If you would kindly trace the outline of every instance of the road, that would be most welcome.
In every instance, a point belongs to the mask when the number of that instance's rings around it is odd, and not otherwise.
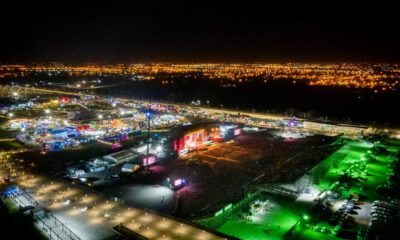
[[[224,114],[245,115],[250,117],[255,118],[266,120],[270,120],[274,121],[283,119],[288,118],[287,116],[275,114],[269,114],[249,112],[229,110],[227,109],[220,109],[201,107],[196,106],[195,108],[215,114],[219,114],[224,113]],[[60,94],[63,95],[85,96],[102,97],[106,97],[106,96],[87,94],[88,93],[72,92],[60,90],[52,90],[40,88],[26,87],[19,87],[26,91],[30,92],[34,91],[46,93]],[[181,104],[158,102],[152,101],[152,103],[157,104],[165,104],[173,106],[182,107],[194,107]],[[149,103],[146,101],[133,99],[121,98],[115,98],[116,100],[127,101],[133,101],[145,103]],[[303,119],[298,119],[301,120]]]
[[[225,109],[221,108],[212,108],[201,106],[196,106],[179,104],[164,102],[152,102],[155,104],[163,104],[177,107],[182,108],[189,108],[193,110],[198,113],[202,112],[206,113],[210,116],[219,116],[223,114],[234,116],[245,116],[254,119],[268,121],[274,121],[287,119],[290,117],[283,115],[241,111]],[[297,128],[298,131],[303,131],[326,135],[330,136],[334,136],[343,133],[350,137],[358,137],[362,133],[367,134],[373,129],[367,128],[366,130],[366,126],[352,125],[350,128],[346,127],[340,127],[334,128],[335,124],[324,123],[326,126],[319,126],[317,122],[315,126],[310,125],[310,127]],[[95,95],[87,93],[77,92],[73,92],[61,90],[30,87],[20,87],[23,91],[28,92],[38,92],[64,95],[87,96],[98,97],[103,98],[107,98],[107,96]],[[134,101],[147,104],[150,102],[146,101],[134,99],[119,98],[114,98],[117,100],[126,102],[130,102]],[[296,120],[300,122],[305,121],[313,122],[314,121],[301,118],[296,118]],[[400,133],[397,129],[389,129],[399,135]],[[261,127],[256,124],[249,124],[251,125]]]
[[[226,109],[212,108],[201,106],[196,106],[179,104],[164,102],[153,102],[155,104],[162,104],[194,110],[193,117],[200,113],[206,113],[207,117],[213,116],[215,117],[224,114],[232,116],[246,116],[253,120],[249,125],[259,127],[266,127],[261,124],[253,123],[259,121],[277,121],[287,119],[290,117],[288,116],[276,114],[271,114],[252,112],[239,111]],[[304,126],[296,129],[296,131],[333,136],[344,133],[346,136],[356,138],[362,133],[365,134],[372,133],[373,128],[359,125],[345,126],[336,126],[335,124],[325,123],[321,125],[317,122],[311,120],[300,118],[296,118],[297,121],[302,122],[309,122],[308,127],[303,125]],[[33,92],[35,91],[45,93],[59,94],[64,95],[87,96],[107,98],[107,96],[96,95],[78,92],[73,92],[51,89],[20,87],[26,91]],[[124,98],[114,98],[117,100],[125,102],[131,102],[133,101],[146,104],[150,102],[141,100]],[[400,135],[400,132],[396,129],[390,129],[390,130]]]

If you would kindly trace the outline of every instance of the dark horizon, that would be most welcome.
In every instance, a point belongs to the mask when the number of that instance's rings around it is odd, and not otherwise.
[[[325,62],[400,63],[400,38],[396,32],[400,22],[396,16],[397,10],[393,3],[370,5],[359,5],[339,4],[328,6],[305,4],[288,4],[272,4],[268,7],[259,5],[224,8],[204,5],[188,4],[184,7],[169,7],[143,8],[130,5],[103,6],[92,8],[80,8],[74,9],[70,6],[47,9],[26,5],[17,7],[6,4],[5,8],[16,9],[15,14],[12,18],[5,16],[0,17],[3,23],[0,53],[0,63],[59,62],[70,64],[78,64],[92,62],[109,64],[116,63],[167,62],[177,63],[192,62]]]

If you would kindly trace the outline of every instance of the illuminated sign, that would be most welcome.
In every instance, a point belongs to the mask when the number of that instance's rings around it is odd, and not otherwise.
[[[178,179],[174,181],[174,186],[176,187],[181,185],[183,181],[182,179]]]
[[[238,128],[234,130],[234,136],[240,135],[241,131],[241,130],[242,129]]]
[[[150,156],[143,159],[143,166],[151,165],[152,164],[156,162],[156,157],[154,156]]]

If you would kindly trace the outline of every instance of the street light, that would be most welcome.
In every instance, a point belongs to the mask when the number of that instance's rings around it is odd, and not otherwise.
[[[100,126],[102,123],[103,115],[101,114],[99,114],[98,117],[100,121]]]
[[[156,147],[156,151],[159,152],[162,150],[162,146],[160,145]]]
[[[150,137],[150,132],[151,116],[151,98],[150,101],[148,112],[147,110],[146,114],[148,121],[147,142],[146,161],[146,169],[148,166],[149,153]]]

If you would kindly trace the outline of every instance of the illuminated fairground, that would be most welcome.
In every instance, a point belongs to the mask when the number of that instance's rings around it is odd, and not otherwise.
[[[400,36],[400,10],[394,2],[368,1],[342,4],[337,1],[269,1],[266,8],[244,0],[238,4],[195,4],[190,2],[139,7],[132,0],[122,4],[112,1],[98,1],[85,7],[85,0],[73,5],[70,1],[55,1],[5,1],[1,1],[0,85],[0,240],[395,240],[400,238]]]
[[[53,92],[47,89],[36,90],[35,94],[29,92],[14,94],[22,103],[4,105],[1,110],[0,127],[2,151],[0,155],[2,180],[7,186],[3,192],[3,198],[15,207],[26,208],[33,199],[40,204],[40,210],[52,212],[52,217],[37,218],[46,222],[66,221],[70,223],[46,230],[69,228],[82,239],[96,240],[112,236],[117,226],[120,234],[138,234],[149,239],[192,239],[190,232],[169,231],[169,226],[178,226],[196,233],[196,239],[240,239],[247,240],[270,239],[356,239],[358,235],[373,239],[396,228],[399,219],[392,213],[398,211],[399,183],[397,172],[399,168],[400,134],[394,129],[380,129],[369,126],[305,119],[297,117],[254,113],[239,113],[235,111],[200,107],[196,105],[180,105],[80,94]],[[141,210],[129,217],[123,217],[127,209],[132,208],[156,210],[154,215]],[[19,176],[28,173],[40,182],[19,181]],[[123,209],[94,210],[112,203]],[[54,201],[41,194],[50,190],[50,194],[62,194]],[[187,219],[189,226],[182,220],[173,221],[164,215]],[[69,188],[80,195],[68,196]],[[88,84],[81,81],[81,88]],[[58,188],[52,193],[53,186]]]

